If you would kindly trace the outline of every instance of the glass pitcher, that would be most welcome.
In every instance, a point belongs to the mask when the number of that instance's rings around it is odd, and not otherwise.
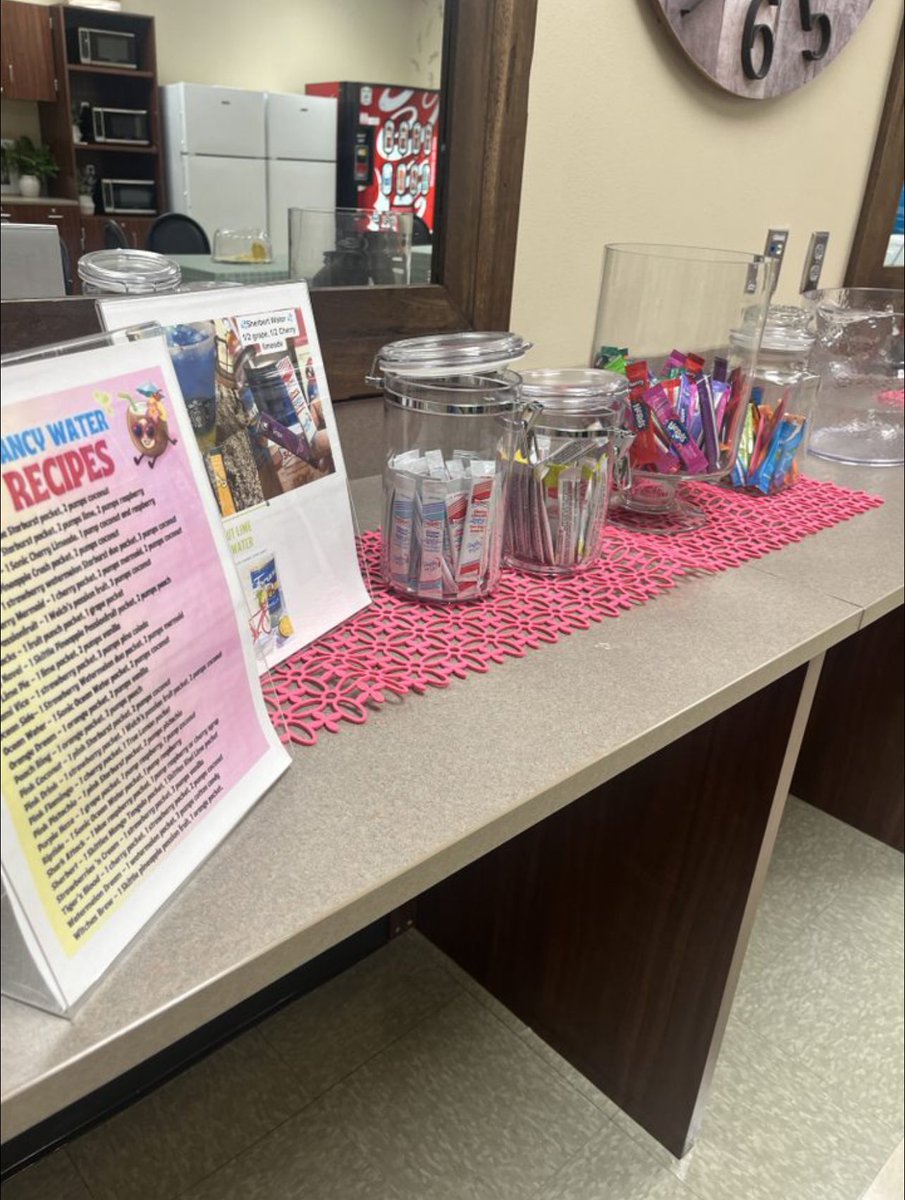
[[[901,466],[905,461],[905,441],[903,430],[903,291],[894,289],[844,288],[817,291],[806,296],[814,317],[815,339],[808,367],[821,377],[821,387],[808,442],[808,453],[817,457],[845,463],[875,466]]]

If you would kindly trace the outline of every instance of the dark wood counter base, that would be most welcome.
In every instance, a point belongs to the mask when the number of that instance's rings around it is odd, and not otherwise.
[[[679,1157],[690,1148],[722,1032],[788,783],[813,686],[803,688],[806,668],[800,668],[731,708],[418,897],[416,924],[423,932],[673,1153]]]
[[[905,654],[905,609],[899,607],[828,650],[792,784],[793,794],[900,851],[905,850],[905,757],[903,753],[903,728],[905,724],[905,692],[902,685]]]

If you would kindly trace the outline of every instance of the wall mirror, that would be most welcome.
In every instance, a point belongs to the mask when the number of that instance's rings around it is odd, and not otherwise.
[[[903,79],[903,31],[900,26],[898,42],[860,213],[844,282],[850,287],[902,288],[904,278],[900,206],[902,202],[905,167],[905,83]]]
[[[364,381],[378,347],[395,338],[471,327],[498,328],[508,324],[527,112],[527,96],[537,0],[444,0],[439,148],[441,157],[430,283],[318,289],[311,294],[333,397],[341,399],[370,394]],[[4,301],[1,307],[4,352],[94,332],[97,326],[92,300],[77,297],[54,301]]]

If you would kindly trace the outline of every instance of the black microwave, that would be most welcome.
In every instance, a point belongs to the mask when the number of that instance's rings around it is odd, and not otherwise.
[[[100,181],[101,200],[103,213],[115,214],[152,215],[156,213],[156,186],[153,180],[106,179]]]
[[[100,143],[136,144],[148,145],[150,141],[149,130],[149,115],[147,110],[137,110],[94,107],[92,113],[93,142]]]
[[[103,66],[131,69],[137,69],[137,55],[136,38],[134,34],[121,31],[78,27],[78,52],[79,62],[86,65]]]

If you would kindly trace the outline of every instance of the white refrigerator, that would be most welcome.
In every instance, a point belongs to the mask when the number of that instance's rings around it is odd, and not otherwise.
[[[275,256],[284,257],[288,252],[288,210],[293,207],[334,210],[336,202],[337,105],[336,98],[284,93],[266,93],[266,135],[268,218],[268,230]]]
[[[267,179],[264,93],[209,85],[179,83],[161,86],[160,93],[170,209],[190,215],[204,227],[212,246],[216,229],[267,229]]]

